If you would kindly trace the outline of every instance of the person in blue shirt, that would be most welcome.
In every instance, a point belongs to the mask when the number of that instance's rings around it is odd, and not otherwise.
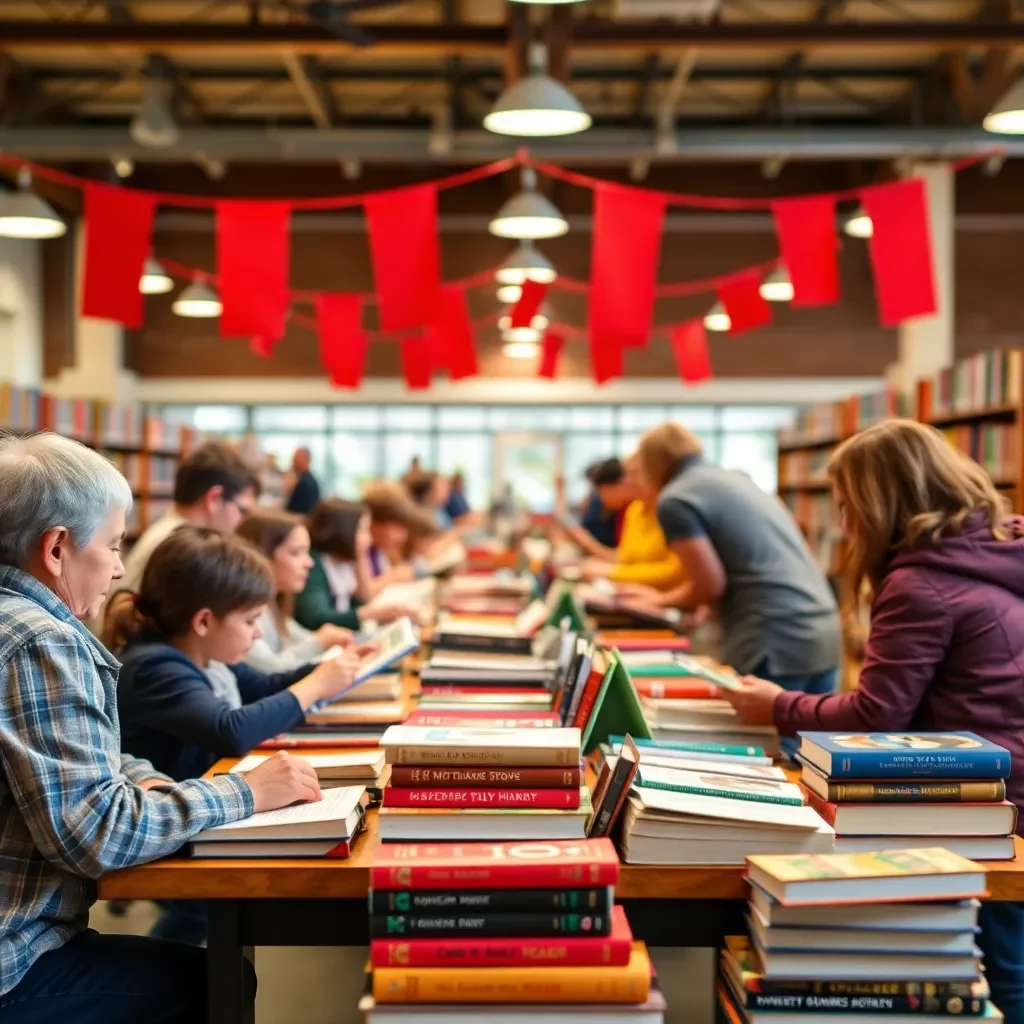
[[[451,523],[458,523],[462,518],[471,514],[471,509],[465,494],[465,480],[463,472],[459,471],[452,475],[449,482],[449,492],[447,502],[444,509]]]
[[[620,538],[623,514],[632,497],[625,484],[625,472],[622,462],[617,458],[610,458],[588,468],[586,475],[593,488],[580,521],[580,526],[601,548],[617,548]],[[589,553],[594,554],[585,539],[575,537]]]
[[[265,740],[299,726],[312,706],[339,693],[354,679],[356,656],[349,651],[329,660],[269,675],[241,663],[261,633],[260,618],[275,589],[272,570],[264,555],[240,538],[184,525],[155,549],[146,568],[138,594],[115,596],[108,642],[122,651],[117,701],[122,730],[122,749],[146,756],[160,772],[177,780],[202,776],[222,757],[241,757]],[[150,933],[155,936],[199,943],[205,935],[205,916],[198,906],[173,903]],[[207,670],[215,663],[222,670],[214,675]]]
[[[311,456],[308,448],[298,448],[293,455],[292,468],[294,483],[285,506],[286,511],[296,514],[309,515],[320,500],[320,485],[311,471]]]

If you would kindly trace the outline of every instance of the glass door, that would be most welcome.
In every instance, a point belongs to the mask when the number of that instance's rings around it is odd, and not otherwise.
[[[563,438],[561,434],[534,432],[500,432],[494,436],[494,494],[500,498],[510,489],[516,508],[525,508],[534,513],[550,513],[555,509],[556,481],[563,473]]]

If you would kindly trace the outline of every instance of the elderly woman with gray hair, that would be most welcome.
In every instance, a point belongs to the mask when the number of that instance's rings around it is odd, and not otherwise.
[[[119,664],[81,623],[99,612],[114,580],[122,576],[121,545],[133,496],[126,481],[104,457],[62,436],[41,434],[0,440],[0,1023],[19,1024],[66,1019],[82,1024],[194,1024],[205,1019],[205,952],[197,948],[133,936],[102,936],[88,930],[88,911],[96,896],[94,879],[106,871],[133,866],[174,852],[200,830],[299,801],[320,799],[315,774],[302,760],[276,755],[250,774],[176,783],[146,762],[121,754],[115,689]]]

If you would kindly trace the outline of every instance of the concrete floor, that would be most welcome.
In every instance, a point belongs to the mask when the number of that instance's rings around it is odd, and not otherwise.
[[[362,1024],[355,1007],[362,992],[367,951],[363,949],[292,947],[261,947],[255,952],[259,986],[255,1024],[296,1024],[296,1006],[301,1006],[301,1024]],[[716,954],[709,950],[656,950],[653,957],[669,1007],[665,1024],[711,1024],[714,1018],[711,983]],[[89,923],[101,933],[146,934],[157,916],[155,905],[145,902],[133,902],[124,917],[112,916],[102,901],[93,910]]]

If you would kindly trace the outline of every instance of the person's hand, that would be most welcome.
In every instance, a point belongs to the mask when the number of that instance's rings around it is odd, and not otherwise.
[[[325,651],[335,646],[346,648],[352,644],[354,635],[351,630],[328,623],[316,630],[315,636]]]
[[[618,583],[616,587],[616,594],[633,602],[643,602],[658,607],[662,595],[660,591],[646,584],[634,583]]]
[[[614,567],[612,563],[596,558],[588,558],[583,560],[579,567],[581,578],[589,581],[608,578]]]
[[[581,526],[574,526],[566,529],[566,533],[569,539],[580,548],[586,549],[588,545],[589,535],[587,531]]]
[[[782,687],[768,681],[752,676],[745,676],[740,681],[740,688],[733,690],[721,688],[720,694],[734,709],[745,724],[754,725],[774,725],[774,706],[778,697],[783,691]]]
[[[701,605],[693,612],[690,618],[692,627],[699,627],[707,623],[713,618],[714,612],[710,605]]]
[[[286,752],[280,751],[243,775],[252,792],[254,801],[254,812],[273,810],[297,803],[317,802],[323,798],[315,770],[306,760],[289,756]]]
[[[307,678],[314,686],[314,690],[317,700],[329,700],[351,685],[355,677],[359,661],[358,656],[351,648],[333,658],[322,661]]]

